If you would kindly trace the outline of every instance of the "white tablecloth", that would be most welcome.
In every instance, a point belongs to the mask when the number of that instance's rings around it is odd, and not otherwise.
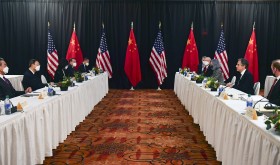
[[[274,76],[267,76],[265,80],[264,93],[265,98],[268,94],[272,85],[273,85],[275,78]]]
[[[276,135],[275,131],[271,130],[265,130],[266,126],[264,123],[264,117],[259,117],[258,120],[251,120],[240,113],[244,113],[246,104],[245,101],[239,100],[225,100],[215,97],[218,92],[211,92],[208,90],[202,88],[194,82],[191,81],[187,78],[177,73],[176,72],[175,79],[174,90],[180,100],[193,118],[195,123],[199,124],[201,130],[204,134],[208,143],[212,145],[216,152],[217,159],[226,165],[279,165],[280,163],[280,134]],[[236,93],[241,92],[234,89],[227,88],[227,93]]]
[[[0,116],[0,165],[25,165],[42,164],[45,157],[48,156],[52,156],[52,149],[54,149],[58,146],[60,142],[63,142],[79,123],[83,121],[88,114],[92,111],[94,106],[108,93],[108,77],[107,72],[98,76],[90,77],[90,80],[80,83],[76,83],[76,87],[70,87],[68,91],[60,91],[56,88],[58,95],[57,95],[43,99],[38,99],[38,96],[30,97],[18,97],[11,99],[14,105],[21,101],[26,101],[27,105],[24,109],[24,113],[16,113],[9,115]],[[44,88],[38,91],[47,90],[47,88]]]
[[[23,75],[5,75],[5,76],[11,83],[15,90],[19,91],[23,91],[23,87],[21,82],[23,78]]]

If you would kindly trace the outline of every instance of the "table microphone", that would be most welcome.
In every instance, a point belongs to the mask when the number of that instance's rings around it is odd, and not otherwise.
[[[253,110],[257,104],[258,103],[262,101],[262,100],[266,98],[264,96],[263,98],[257,101],[256,102],[253,107]],[[267,102],[269,101],[264,101]]]

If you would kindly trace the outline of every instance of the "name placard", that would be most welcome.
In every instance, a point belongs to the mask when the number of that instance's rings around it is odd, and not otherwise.
[[[222,93],[221,91],[219,98],[226,100],[229,100],[229,97],[225,91],[223,91]]]
[[[27,102],[25,101],[21,102],[20,101],[17,105],[17,111],[22,111],[24,107],[28,106],[27,105]]]
[[[245,115],[251,119],[253,120],[257,120],[258,119],[257,115],[256,110],[251,107],[248,107],[245,109],[246,111]]]

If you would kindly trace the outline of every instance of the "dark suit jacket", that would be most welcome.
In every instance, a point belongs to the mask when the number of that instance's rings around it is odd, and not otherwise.
[[[84,73],[89,71],[89,69],[90,71],[89,66],[87,66],[82,63],[79,67],[80,68],[78,68],[80,73]]]
[[[210,66],[208,66],[206,73],[204,73],[202,72],[205,77],[211,77],[213,73],[212,67]]]
[[[55,73],[54,80],[55,83],[63,81],[63,77],[66,76],[66,71],[64,69],[60,69],[58,68]],[[64,74],[63,72],[64,70]]]
[[[244,92],[248,94],[254,95],[254,91],[253,86],[254,85],[253,78],[252,74],[247,70],[246,70],[244,74],[241,78],[240,80],[240,78],[241,74],[238,75],[234,86],[232,87],[234,88]]]
[[[73,67],[69,64],[67,69],[66,70],[65,74],[66,74],[67,77],[74,77],[74,73],[75,71]]]
[[[280,80],[278,80],[270,94],[267,98],[269,101],[270,102],[277,105],[280,105]]]
[[[9,98],[11,98],[21,95],[25,93],[24,91],[16,91],[11,84],[9,80],[9,84],[5,82],[1,77],[0,79],[0,99],[3,100],[5,99],[8,94]]]
[[[202,72],[202,64],[201,62],[198,66],[198,69],[197,74],[201,74]]]
[[[33,88],[32,89],[32,91],[35,91],[36,90],[44,87],[48,85],[47,84],[43,84],[41,80],[41,78],[39,74],[37,74],[37,71],[34,75],[29,69],[24,73],[23,81],[22,79],[22,84],[24,88],[25,89],[29,87]]]

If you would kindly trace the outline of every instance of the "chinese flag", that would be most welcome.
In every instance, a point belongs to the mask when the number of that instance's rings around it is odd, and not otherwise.
[[[72,58],[75,58],[77,63],[77,65],[75,69],[77,70],[80,65],[83,61],[83,57],[79,42],[75,31],[75,27],[74,29],[70,40],[70,42],[67,53],[66,58],[68,60]]]
[[[126,54],[125,64],[124,69],[127,76],[133,87],[135,87],[141,80],[141,70],[140,65],[139,54],[135,38],[133,30],[133,28],[131,28]]]
[[[199,61],[198,52],[194,35],[193,31],[193,27],[191,27],[191,28],[188,39],[186,45],[183,59],[182,64],[182,68],[186,68],[186,67],[190,68],[191,71],[195,71],[196,72],[198,71],[198,67]]]
[[[250,39],[245,55],[244,59],[248,60],[249,64],[248,69],[252,74],[253,76],[254,82],[258,82],[259,80],[258,64],[258,60],[257,45],[256,41],[255,28],[253,28],[253,31],[251,35]]]

